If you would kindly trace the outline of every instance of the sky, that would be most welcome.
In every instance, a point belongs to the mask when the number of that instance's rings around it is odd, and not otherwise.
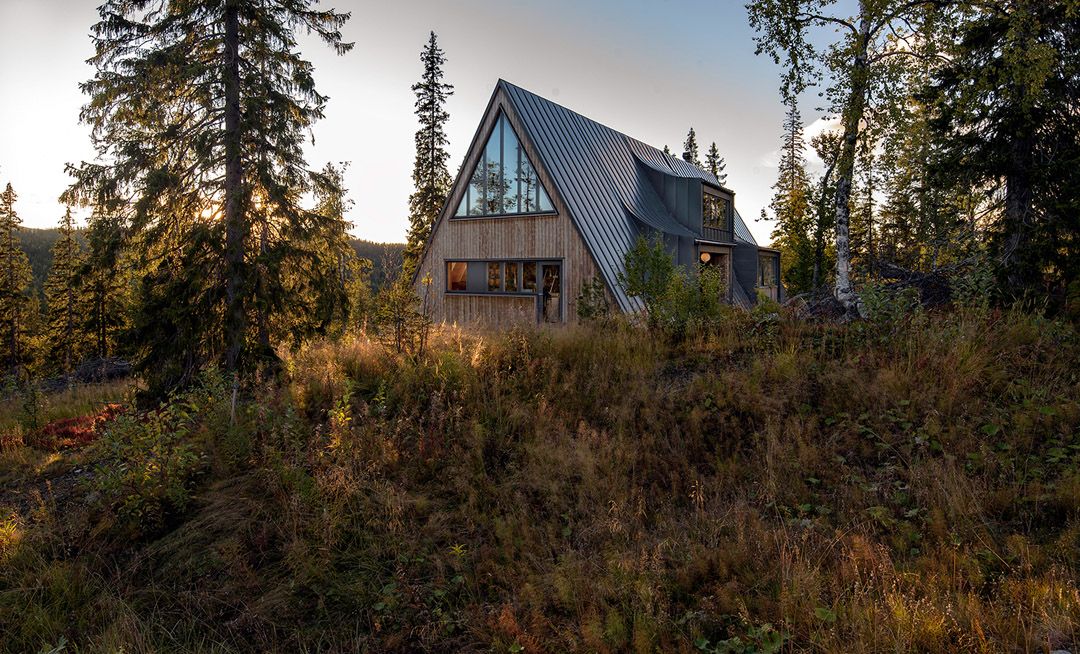
[[[769,201],[776,176],[783,112],[778,95],[779,69],[767,56],[757,56],[742,0],[326,0],[322,4],[353,14],[342,33],[355,49],[340,58],[314,37],[300,37],[301,53],[314,64],[317,87],[329,97],[325,118],[314,126],[306,155],[310,168],[319,169],[326,161],[351,162],[344,179],[354,205],[348,215],[354,236],[381,242],[404,242],[417,124],[413,111],[415,97],[410,88],[423,71],[418,56],[432,29],[446,53],[445,80],[456,87],[447,104],[450,172],[456,174],[498,79],[503,78],[649,144],[680,154],[688,127],[694,126],[703,153],[714,140],[727,164],[728,184],[736,193],[735,204],[760,243],[770,242],[771,222],[755,220]],[[70,182],[64,164],[93,159],[89,128],[79,123],[79,111],[86,100],[78,85],[92,76],[90,28],[97,19],[97,0],[0,0],[0,184],[11,182],[19,197],[16,209],[27,227],[54,227],[64,211],[57,198]],[[814,96],[801,106],[809,136],[825,124],[814,110]]]

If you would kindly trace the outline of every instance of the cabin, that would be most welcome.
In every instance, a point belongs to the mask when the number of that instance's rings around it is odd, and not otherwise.
[[[612,305],[624,313],[639,311],[640,301],[627,296],[617,281],[626,253],[639,236],[660,237],[676,262],[691,269],[711,265],[724,270],[726,301],[749,308],[761,295],[782,301],[779,251],[759,246],[735,207],[735,194],[710,173],[501,79],[497,84],[446,203],[435,224],[416,274],[416,287],[437,322],[505,327],[517,323],[576,323],[576,299],[583,285],[594,278],[602,280]]]

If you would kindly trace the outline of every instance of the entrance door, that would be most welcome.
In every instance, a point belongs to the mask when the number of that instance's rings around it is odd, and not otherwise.
[[[541,322],[548,323],[562,323],[561,304],[561,264],[542,264],[542,273]]]

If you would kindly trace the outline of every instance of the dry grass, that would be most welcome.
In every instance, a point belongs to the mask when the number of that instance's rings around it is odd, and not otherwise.
[[[897,325],[826,326],[733,315],[708,336],[675,346],[626,326],[477,336],[447,330],[420,361],[397,357],[362,339],[313,344],[290,359],[288,383],[255,388],[235,427],[209,418],[199,433],[208,465],[192,508],[167,529],[135,543],[116,539],[107,507],[49,507],[0,528],[0,624],[9,635],[1,648],[19,652],[66,640],[87,651],[530,651],[651,651],[1044,652],[1078,644],[1080,543],[1080,340],[1072,326],[1017,314],[915,315]]]

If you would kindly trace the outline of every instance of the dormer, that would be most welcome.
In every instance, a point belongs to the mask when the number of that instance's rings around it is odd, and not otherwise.
[[[703,182],[701,186],[701,231],[702,239],[722,243],[734,243],[734,193],[726,189]]]

